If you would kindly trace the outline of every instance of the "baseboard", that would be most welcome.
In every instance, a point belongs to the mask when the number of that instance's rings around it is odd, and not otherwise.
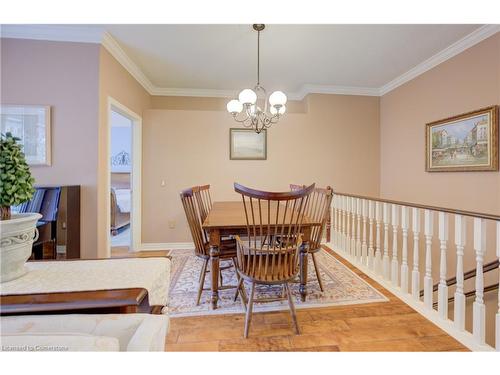
[[[171,243],[142,243],[140,246],[139,251],[157,251],[187,249],[192,250],[190,249],[194,249],[194,243],[192,242],[173,242]]]

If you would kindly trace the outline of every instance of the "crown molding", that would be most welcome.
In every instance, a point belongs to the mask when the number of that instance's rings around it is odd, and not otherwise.
[[[398,87],[422,74],[453,57],[473,46],[493,35],[500,31],[500,25],[484,25],[431,57],[403,74],[384,85],[380,89],[380,95],[382,96]]]
[[[160,96],[176,96],[199,97],[220,97],[224,98],[235,97],[238,95],[238,90],[207,89],[185,88],[170,88],[154,87],[152,90],[151,95]]]
[[[309,94],[326,94],[347,95],[370,96],[379,96],[381,91],[377,88],[363,87],[324,85],[320,85],[304,84],[301,88],[297,94],[295,92],[296,100],[301,100]]]
[[[138,66],[125,52],[118,43],[108,32],[103,32],[102,39],[101,43],[105,49],[128,71],[143,87],[150,95],[155,95],[154,92],[157,88],[153,85],[149,79]]]
[[[237,96],[238,90],[199,89],[193,88],[178,88],[158,87],[154,85],[138,66],[125,52],[114,38],[100,27],[91,27],[76,25],[10,25],[0,25],[0,37],[7,38],[45,40],[71,42],[101,43],[110,53],[144,88],[150,95],[159,96],[219,97],[228,98]],[[371,96],[382,96],[460,53],[484,40],[500,31],[500,25],[484,25],[408,71],[379,88],[373,87],[360,87],[305,84],[296,92],[287,93],[289,100],[301,100],[309,94],[325,94]]]
[[[297,100],[299,101],[309,94],[326,94],[349,95],[372,96],[379,96],[379,89],[375,88],[354,87],[340,86],[314,85],[305,84],[296,92],[291,92],[287,93],[288,100]],[[198,97],[237,98],[239,91],[237,90],[202,89],[180,88],[168,88],[154,87],[150,94],[157,96],[173,96]]]
[[[78,25],[32,25],[10,24],[5,24],[0,26],[0,34],[2,38],[32,39],[37,40],[43,40],[69,42],[100,43],[102,39],[103,29],[97,26],[92,28]]]

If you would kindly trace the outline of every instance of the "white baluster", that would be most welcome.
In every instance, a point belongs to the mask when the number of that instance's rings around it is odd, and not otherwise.
[[[462,331],[465,330],[465,311],[466,301],[464,293],[464,283],[463,262],[464,250],[466,238],[466,217],[459,215],[455,215],[455,241],[457,258],[456,275],[456,290],[454,294],[454,323],[457,328]]]
[[[342,208],[341,217],[342,226],[341,245],[342,250],[345,254],[346,250],[346,210],[347,204],[346,197],[342,196],[341,204]]]
[[[347,206],[347,198],[346,196],[342,196],[342,242],[341,246],[344,253],[346,252],[346,233],[347,229],[346,226]]]
[[[499,286],[498,297],[498,310],[496,316],[496,350],[500,352],[500,288]],[[500,222],[499,220],[496,224],[496,255],[499,259],[500,262]],[[499,282],[500,280],[500,263],[499,265]]]
[[[356,247],[355,245],[356,251],[356,257],[358,262],[362,261],[361,260],[361,251],[362,253],[361,246],[361,223],[362,205],[362,201],[361,199],[357,199],[357,212],[356,210],[357,218],[357,222],[356,243]]]
[[[446,255],[448,236],[448,214],[443,212],[439,212],[438,217],[439,221],[438,223],[439,229],[440,251],[440,281],[438,287],[438,310],[439,314],[442,319],[448,319],[448,289],[446,279]]]
[[[392,227],[393,231],[392,250],[391,273],[391,281],[394,286],[398,286],[398,274],[399,270],[398,255],[398,228],[399,212],[399,208],[397,204],[392,204]]]
[[[420,224],[420,210],[417,208],[412,208],[412,221],[413,243],[413,258],[412,281],[412,295],[415,300],[420,300],[420,283],[419,260],[419,246]]]
[[[357,203],[357,198],[352,198],[351,202],[352,206],[352,213],[351,220],[352,218],[351,227],[351,240],[350,244],[351,252],[351,256],[355,258],[357,253],[356,248],[356,223]]]
[[[362,264],[367,265],[367,227],[368,205],[368,200],[364,199],[362,201],[362,210],[363,228],[362,232],[363,232],[361,247]]]
[[[370,270],[374,270],[374,240],[373,242],[374,236],[373,230],[374,212],[375,208],[374,205],[374,201],[369,200],[371,201],[368,202],[369,206],[369,213],[368,211],[369,219],[369,233],[368,254],[368,266]]]
[[[485,344],[485,307],[483,298],[484,294],[483,262],[486,249],[486,224],[484,219],[474,218],[474,246],[476,257],[476,277],[475,281],[476,297],[473,306],[473,336],[479,344]]]
[[[424,290],[424,303],[427,308],[432,309],[433,307],[433,290],[432,267],[432,247],[433,225],[433,211],[425,209],[424,212],[424,233],[426,242],[425,263]]]
[[[336,246],[335,244],[336,249],[340,249],[340,241],[341,223],[340,216],[341,211],[341,207],[340,196],[336,195],[336,203],[335,201],[336,208],[335,212],[336,228],[335,240]]]
[[[408,240],[409,218],[409,208],[405,206],[401,206],[401,216],[402,238],[402,253],[401,276],[401,289],[403,293],[408,293],[408,248]]]
[[[330,237],[331,235],[330,241],[335,249],[337,248],[336,245],[336,203],[336,196],[337,195],[333,194],[331,202],[330,213]]]
[[[376,242],[375,263],[375,269],[376,273],[380,275],[382,270],[381,249],[381,203],[377,201],[375,206],[376,210],[375,212],[376,218]]]
[[[351,235],[350,227],[351,217],[352,203],[352,199],[351,197],[347,197],[347,214],[346,218],[347,222],[346,227],[346,252],[349,256],[351,253],[351,248],[350,243],[351,245],[351,239],[350,235]]]
[[[383,203],[383,210],[384,232],[384,250],[382,262],[383,270],[383,276],[386,280],[390,280],[390,269],[389,246],[389,221],[390,223],[389,204],[387,203]]]

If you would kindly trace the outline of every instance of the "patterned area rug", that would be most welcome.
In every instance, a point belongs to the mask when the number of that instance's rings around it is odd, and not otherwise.
[[[325,292],[321,292],[316,277],[311,257],[309,256],[308,274],[307,299],[305,303],[301,302],[298,283],[290,284],[296,308],[319,307],[377,302],[386,302],[388,299],[358,276],[325,250],[322,250],[316,254]],[[172,258],[171,283],[169,295],[169,315],[178,317],[182,316],[239,313],[244,312],[240,297],[235,303],[233,300],[235,289],[219,290],[218,310],[210,310],[210,291],[203,291],[199,307],[195,305],[197,293],[199,275],[203,261],[195,256],[192,250],[172,250],[170,254]],[[273,286],[257,285],[256,290],[256,298],[281,296],[281,286]],[[254,305],[254,312],[265,311],[288,310],[287,300]],[[222,271],[224,285],[237,285],[234,268]],[[205,288],[210,288],[210,273],[208,273],[205,282]],[[245,286],[248,294],[250,285],[245,282]]]

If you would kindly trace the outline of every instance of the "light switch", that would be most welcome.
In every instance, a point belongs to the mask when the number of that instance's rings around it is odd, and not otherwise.
[[[176,223],[174,220],[170,220],[168,223],[170,229],[175,229]]]
[[[161,181],[161,185],[162,187],[166,186],[166,181],[164,180]]]

